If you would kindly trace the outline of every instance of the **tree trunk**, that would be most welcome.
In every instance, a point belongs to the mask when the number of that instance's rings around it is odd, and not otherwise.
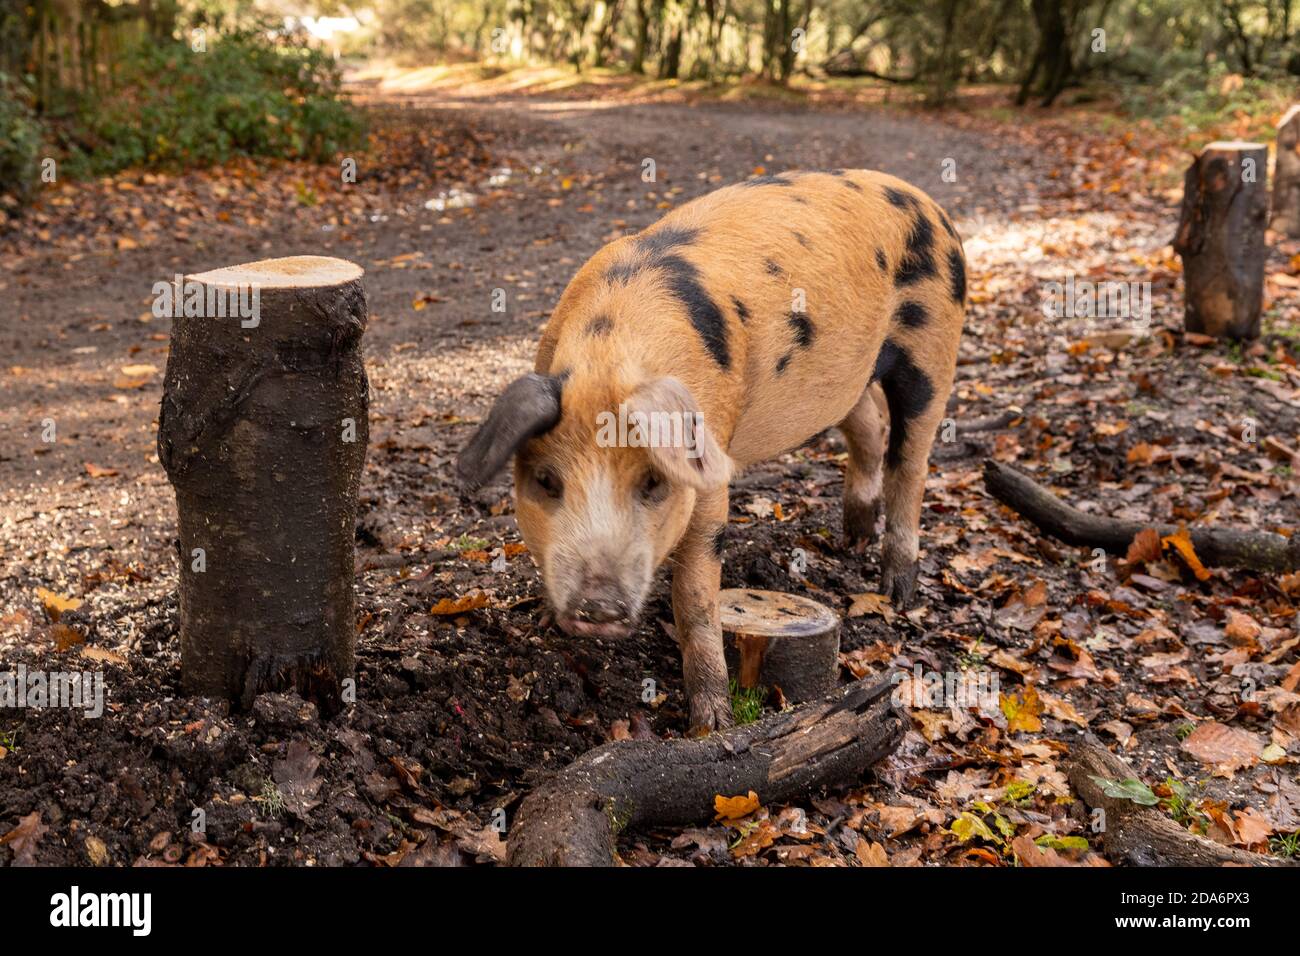
[[[357,494],[368,437],[368,385],[359,344],[368,316],[359,266],[320,256],[268,260],[186,277],[176,306],[159,420],[158,455],[177,496],[180,558],[180,629],[183,684],[188,693],[229,698],[247,708],[261,691],[295,689],[330,714],[340,707],[342,681],[352,675],[355,637],[354,542]]]
[[[1185,290],[1185,327],[1187,331],[1240,339],[1258,338],[1262,304],[1265,250],[1264,232],[1268,217],[1267,148],[1264,144],[1240,142],[1214,142],[1205,147],[1187,170],[1179,227],[1172,246],[1183,259]]]
[[[696,740],[625,740],[607,744],[586,753],[535,790],[522,803],[510,831],[506,862],[512,866],[614,866],[618,832],[639,825],[678,825],[708,820],[714,813],[714,797],[756,793],[762,804],[785,801],[815,788],[857,781],[866,769],[898,748],[906,728],[906,718],[892,706],[893,682],[870,685],[860,682],[835,690],[820,699],[731,730]]]
[[[1278,127],[1276,150],[1275,177],[1273,192],[1271,229],[1293,238],[1300,237],[1300,105],[1294,105],[1287,112]]]

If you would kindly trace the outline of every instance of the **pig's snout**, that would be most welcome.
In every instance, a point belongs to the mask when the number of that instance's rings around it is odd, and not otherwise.
[[[609,579],[597,578],[586,581],[576,592],[571,608],[558,617],[559,625],[568,633],[578,636],[624,636],[631,632],[631,603],[617,583]]]

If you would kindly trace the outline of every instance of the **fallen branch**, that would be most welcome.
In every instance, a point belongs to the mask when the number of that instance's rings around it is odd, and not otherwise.
[[[696,740],[624,740],[604,745],[588,752],[535,790],[523,801],[509,836],[507,863],[512,866],[614,866],[617,834],[631,826],[692,824],[712,817],[715,795],[744,795],[753,789],[764,803],[785,801],[812,788],[857,780],[864,770],[893,751],[903,738],[904,720],[891,704],[892,683],[869,685],[859,682],[836,690],[812,702],[751,724]]]
[[[1019,513],[1042,530],[1068,544],[1102,548],[1113,554],[1125,555],[1136,534],[1146,528],[1154,528],[1162,537],[1175,534],[1179,528],[1169,523],[1148,523],[1087,514],[1071,506],[1018,470],[996,461],[985,460],[984,479],[986,488],[993,497]],[[1300,569],[1300,534],[1289,538],[1269,532],[1203,526],[1188,528],[1197,556],[1204,565],[1234,567],[1260,572],[1289,572]]]
[[[1074,745],[1066,767],[1068,778],[1074,790],[1090,808],[1103,810],[1102,845],[1108,859],[1138,866],[1287,866],[1286,861],[1241,849],[1223,845],[1193,833],[1159,811],[1124,798],[1105,795],[1100,781],[1119,782],[1134,778],[1133,769],[1092,739]]]

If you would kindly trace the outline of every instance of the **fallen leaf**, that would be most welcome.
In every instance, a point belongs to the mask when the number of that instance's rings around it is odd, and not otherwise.
[[[1165,536],[1162,540],[1162,545],[1172,547],[1187,565],[1197,579],[1201,581],[1207,580],[1211,575],[1198,558],[1190,535],[1185,526],[1180,528],[1174,535]]]
[[[81,600],[61,595],[43,588],[37,588],[36,593],[51,621],[57,623],[64,612],[76,610],[83,604]]]
[[[747,795],[727,797],[720,795],[715,795],[715,807],[716,819],[726,821],[736,820],[745,817],[760,808],[760,802],[756,792],[750,790]]]
[[[1253,765],[1257,761],[1265,743],[1255,733],[1209,720],[1199,725],[1181,744],[1181,749],[1203,763],[1214,767],[1216,775],[1230,776],[1234,770]]]
[[[1017,731],[1038,732],[1043,729],[1039,716],[1044,712],[1044,706],[1033,686],[1027,686],[1022,693],[1000,695],[1001,709],[1007,720],[1007,732],[1012,733]]]
[[[431,608],[430,614],[442,616],[457,615],[488,606],[488,597],[483,591],[472,591],[455,599],[445,598],[441,600]]]
[[[16,827],[0,838],[0,845],[11,845],[14,853],[13,866],[35,866],[35,854],[37,846],[49,828],[42,824],[40,810],[20,819]]]

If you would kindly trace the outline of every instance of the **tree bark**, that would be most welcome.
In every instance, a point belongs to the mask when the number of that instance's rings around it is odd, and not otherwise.
[[[1276,149],[1275,176],[1273,191],[1271,229],[1293,238],[1300,237],[1300,105],[1294,105],[1288,111],[1278,126]]]
[[[746,689],[760,686],[779,688],[782,696],[791,703],[800,703],[823,695],[836,685],[839,669],[840,615],[817,602],[795,595],[756,589],[726,589],[719,594],[722,629],[727,640],[727,659],[739,686]]]
[[[714,796],[743,795],[754,790],[762,803],[786,801],[812,788],[849,782],[896,749],[905,731],[905,719],[891,705],[892,683],[869,685],[860,682],[837,689],[821,699],[738,728],[697,740],[626,740],[604,745],[588,752],[525,798],[508,837],[507,864],[514,866],[608,866],[616,864],[616,838],[623,829],[643,825],[680,825],[709,819],[714,811]]]
[[[1268,215],[1267,148],[1264,144],[1240,142],[1214,142],[1204,148],[1187,170],[1179,227],[1172,246],[1183,259],[1185,294],[1185,330],[1234,339],[1255,339],[1259,334],[1264,278],[1265,242],[1264,231]]]
[[[247,708],[261,691],[295,689],[330,714],[340,707],[341,682],[352,675],[355,636],[354,543],[357,494],[368,437],[368,387],[360,346],[367,315],[361,268],[341,260],[316,256],[268,260],[186,277],[183,290],[187,314],[174,319],[159,422],[158,455],[177,496],[180,558],[180,627],[183,684],[188,693],[229,698]],[[224,307],[242,289],[244,312]]]
[[[1153,527],[1162,537],[1177,533],[1178,528],[1170,524],[1121,520],[1085,513],[1071,506],[1018,470],[998,462],[986,460],[984,464],[984,481],[987,490],[995,499],[1012,508],[1047,533],[1071,545],[1102,548],[1110,553],[1124,555],[1138,532]],[[1289,572],[1300,570],[1300,534],[1288,538],[1269,532],[1202,526],[1188,529],[1197,556],[1204,565],[1236,567],[1259,572]]]
[[[1287,866],[1285,861],[1246,850],[1223,845],[1193,833],[1159,811],[1123,798],[1106,796],[1099,781],[1119,782],[1136,777],[1132,769],[1093,739],[1074,744],[1065,768],[1072,787],[1089,807],[1102,810],[1102,843],[1107,859],[1138,866]]]

